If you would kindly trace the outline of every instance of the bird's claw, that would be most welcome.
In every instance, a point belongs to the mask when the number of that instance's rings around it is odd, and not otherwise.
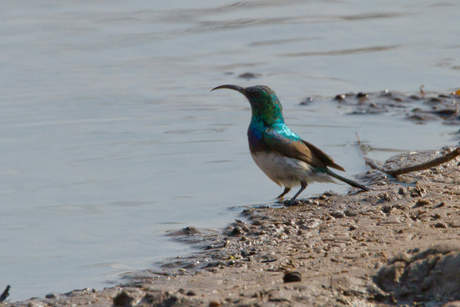
[[[295,201],[287,200],[289,201],[285,201],[284,204],[287,207],[294,206],[299,204],[299,201],[297,200],[293,200]]]

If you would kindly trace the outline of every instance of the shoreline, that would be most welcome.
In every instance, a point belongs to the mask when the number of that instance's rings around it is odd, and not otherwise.
[[[76,290],[65,294],[53,294],[18,302],[4,302],[4,306],[81,306],[90,304],[97,306],[275,306],[309,305],[314,306],[382,306],[398,304],[423,304],[427,306],[439,306],[460,299],[460,205],[458,201],[460,177],[458,158],[437,167],[392,178],[382,173],[369,171],[359,177],[373,190],[357,194],[355,189],[347,195],[337,195],[327,192],[318,197],[304,200],[291,207],[264,207],[247,209],[242,212],[247,222],[238,220],[224,229],[223,233],[211,233],[190,226],[175,234],[181,240],[187,240],[201,246],[201,250],[189,256],[173,258],[166,262],[162,271],[146,270],[134,273],[126,284],[97,291],[93,289]],[[437,151],[401,154],[387,160],[385,166],[401,166],[426,161],[445,153],[448,149]]]

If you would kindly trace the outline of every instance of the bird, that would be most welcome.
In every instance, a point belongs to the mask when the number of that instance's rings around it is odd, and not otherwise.
[[[281,199],[295,187],[300,185],[300,189],[286,204],[293,205],[298,196],[304,191],[309,183],[316,182],[334,182],[333,178],[337,179],[364,191],[369,191],[367,187],[335,173],[328,168],[332,168],[342,171],[346,171],[343,167],[335,163],[333,159],[317,147],[305,141],[287,126],[284,120],[281,103],[274,91],[267,86],[261,85],[243,87],[236,85],[226,84],[215,87],[211,90],[228,89],[236,91],[244,95],[250,103],[252,112],[251,120],[247,131],[250,153],[255,163],[270,179],[280,186],[284,186],[284,190],[276,199]]]

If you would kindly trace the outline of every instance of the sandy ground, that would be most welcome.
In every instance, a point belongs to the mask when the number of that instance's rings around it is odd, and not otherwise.
[[[360,180],[367,181],[372,190],[368,192],[351,191],[348,195],[342,196],[326,193],[317,198],[303,201],[291,207],[244,209],[241,220],[227,227],[223,234],[215,234],[189,227],[174,236],[201,245],[203,250],[189,257],[171,259],[163,264],[163,271],[145,271],[136,273],[127,284],[99,291],[88,289],[62,294],[49,294],[46,299],[39,298],[8,304],[14,306],[79,306],[91,304],[97,306],[226,306],[293,306],[300,305],[323,306],[379,306],[397,304],[437,306],[457,300],[460,307],[460,208],[459,195],[460,172],[457,159],[438,167],[402,176],[395,179],[374,171],[364,174]],[[385,167],[418,162],[439,156],[439,152],[399,155],[387,161]]]
[[[242,213],[241,219],[226,228],[222,234],[189,227],[177,233],[171,234],[172,238],[200,246],[201,250],[191,256],[168,259],[159,271],[147,270],[133,274],[124,285],[102,290],[86,289],[63,294],[50,294],[45,298],[37,298],[15,303],[6,301],[4,305],[19,306],[212,306],[385,306],[389,305],[426,306],[460,306],[460,172],[457,159],[437,167],[393,178],[376,171],[370,171],[358,178],[372,189],[369,193],[352,190],[346,196],[326,193],[316,198],[303,200],[290,207],[266,207],[246,209]],[[432,159],[453,149],[448,148],[438,151],[397,155],[385,162],[384,168],[413,164]]]

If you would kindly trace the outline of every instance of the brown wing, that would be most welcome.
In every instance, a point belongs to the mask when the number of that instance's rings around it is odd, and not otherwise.
[[[345,169],[339,165],[335,163],[333,159],[321,150],[315,146],[303,140],[302,141],[318,159],[322,161],[326,166],[340,170],[345,172]]]
[[[315,166],[322,167],[331,167],[342,171],[346,171],[342,167],[335,163],[332,158],[313,145],[300,139],[294,140],[285,137],[271,129],[267,129],[263,134],[263,139],[267,147],[270,149],[288,157],[295,158]]]

